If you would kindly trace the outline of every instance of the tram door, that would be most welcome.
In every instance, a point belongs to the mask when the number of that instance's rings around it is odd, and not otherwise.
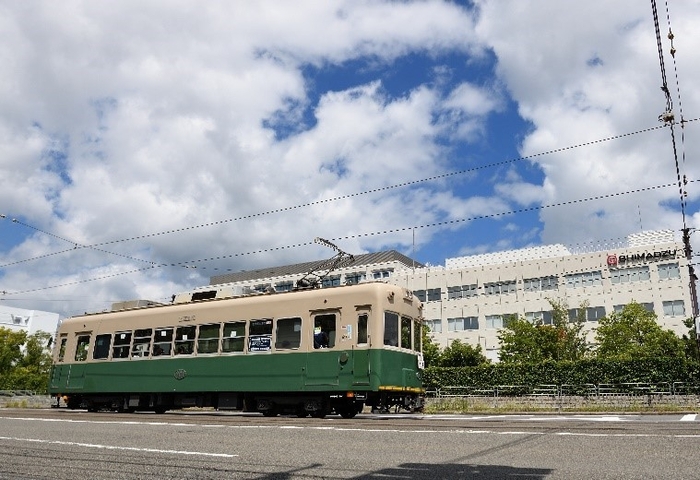
[[[354,339],[352,359],[353,377],[353,385],[361,386],[370,384],[370,346],[369,325],[369,311],[365,310],[361,310],[357,312],[356,339]]]
[[[335,347],[338,341],[338,326],[340,315],[340,311],[325,311],[312,315],[313,329],[313,348],[307,356],[306,368],[305,385],[310,386],[318,386],[322,385],[331,386],[338,386],[340,370],[337,357],[338,353]]]
[[[66,380],[66,389],[82,389],[85,381],[85,363],[88,358],[91,336],[90,332],[85,332],[77,334],[75,351],[73,356],[70,360],[76,362],[70,364]]]
[[[67,370],[61,365],[65,361],[65,357],[68,338],[67,334],[62,334],[57,343],[57,355],[54,359],[54,365],[52,369],[50,381],[50,386],[57,389],[64,388],[67,384]]]

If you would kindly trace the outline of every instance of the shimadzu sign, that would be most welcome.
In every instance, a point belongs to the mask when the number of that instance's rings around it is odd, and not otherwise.
[[[627,264],[645,262],[643,263],[665,260],[677,259],[677,255],[678,249],[667,249],[669,250],[664,250],[631,254],[609,254],[607,257],[607,264],[611,267],[619,266]]]

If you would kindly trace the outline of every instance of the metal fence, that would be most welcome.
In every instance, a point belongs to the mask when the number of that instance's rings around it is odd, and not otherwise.
[[[518,385],[498,385],[486,387],[456,386],[445,386],[426,391],[426,396],[430,398],[471,397],[480,397],[484,398],[497,397],[566,397],[570,396],[583,397],[597,397],[601,398],[613,396],[646,396],[650,395],[671,396],[700,395],[700,383],[676,382],[662,382],[658,383],[612,383],[590,384],[562,384]]]
[[[34,396],[38,393],[37,392],[29,390],[0,390],[0,397],[7,397],[24,396],[22,397],[29,396]]]

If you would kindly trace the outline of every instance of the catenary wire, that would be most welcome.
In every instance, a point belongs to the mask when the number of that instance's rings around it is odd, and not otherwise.
[[[467,218],[449,220],[414,226],[404,227],[337,237],[328,239],[333,242],[337,241],[371,237],[426,228],[454,225],[471,221],[499,217],[557,207],[578,204],[592,201],[672,187],[675,183],[669,183],[631,190],[560,202],[553,204],[541,205],[508,211],[476,216]],[[169,265],[178,266],[241,257],[263,253],[293,249],[314,244],[313,241],[305,242],[225,255],[181,262],[177,262]],[[121,272],[60,284],[10,292],[2,292],[5,296],[30,293],[91,282],[144,271],[161,267],[166,265],[153,265],[148,267]],[[212,268],[217,272],[218,268]]]
[[[532,159],[584,147],[611,141],[639,134],[646,133],[667,127],[667,125],[656,126],[573,145],[558,148],[543,152],[511,159],[438,175],[426,178],[373,189],[300,204],[212,222],[147,234],[85,245],[46,231],[20,221],[13,218],[13,222],[42,233],[72,244],[73,248],[49,253],[15,261],[0,265],[3,268],[70,252],[79,249],[92,249],[114,255],[121,255],[113,252],[98,249],[98,247],[113,244],[132,241],[186,231],[228,223],[272,214],[285,212],[303,208],[394,189],[447,178],[465,174],[480,170],[502,166],[519,161]],[[151,264],[157,264],[157,262],[131,257],[127,257],[133,260]],[[700,120],[700,117],[686,121],[691,122]],[[164,266],[176,266],[171,264],[164,264]]]

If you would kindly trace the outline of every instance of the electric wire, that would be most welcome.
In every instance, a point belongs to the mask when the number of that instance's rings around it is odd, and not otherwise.
[[[414,226],[401,227],[379,231],[362,233],[332,238],[328,239],[333,242],[361,238],[365,238],[420,229],[454,225],[476,220],[488,219],[568,205],[578,204],[626,195],[645,192],[672,187],[675,183],[664,184],[625,191],[560,202],[554,204],[540,205],[513,210],[506,212],[500,212],[459,219],[454,219]],[[299,243],[218,256],[181,262],[176,262],[169,265],[178,266],[215,261],[252,255],[292,249],[315,244],[314,240]],[[69,282],[60,284],[10,292],[6,291],[1,293],[6,296],[30,293],[80,284],[136,273],[158,268],[165,265],[157,265],[152,266]],[[215,267],[210,270],[218,271],[220,269]]]
[[[71,244],[73,248],[58,251],[19,260],[0,265],[0,269],[74,251],[78,249],[91,249],[114,255],[121,255],[113,252],[98,249],[98,247],[160,236],[224,224],[304,208],[380,192],[458,176],[485,169],[498,167],[524,160],[528,160],[620,139],[661,129],[669,126],[664,124],[639,130],[554,149],[529,155],[450,172],[421,179],[368,190],[305,203],[241,216],[212,222],[141,235],[84,245],[79,243],[14,219],[13,222]],[[158,262],[135,258],[130,258],[142,262],[155,264]],[[691,122],[700,120],[700,117],[686,121]],[[165,266],[176,266],[171,264]]]

